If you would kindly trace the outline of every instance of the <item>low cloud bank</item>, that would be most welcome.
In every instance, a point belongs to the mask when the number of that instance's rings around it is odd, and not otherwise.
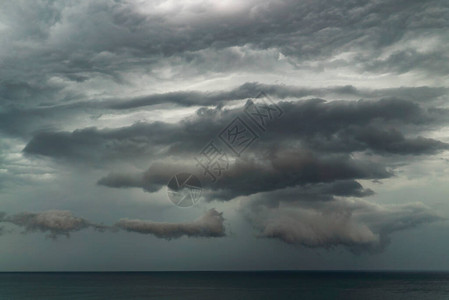
[[[151,234],[159,238],[174,239],[184,236],[193,237],[220,237],[225,236],[224,218],[223,218],[222,213],[217,212],[215,209],[210,209],[208,212],[198,219],[192,222],[186,223],[174,223],[156,222],[134,219],[135,220],[125,219],[119,220],[116,224],[117,227],[123,230],[145,234]]]
[[[0,222],[13,224],[24,229],[24,233],[35,232],[43,232],[48,233],[48,237],[55,239],[61,235],[69,237],[71,233],[80,231],[84,229],[91,228],[102,232],[106,230],[114,231],[121,229],[130,232],[137,232],[147,234],[152,234],[159,238],[171,239],[178,238],[182,236],[197,237],[220,237],[225,236],[224,218],[222,214],[211,208],[208,212],[195,221],[188,223],[174,223],[156,222],[140,220],[121,219],[113,226],[107,226],[93,223],[83,218],[75,217],[70,211],[58,210],[52,210],[40,212],[24,212],[13,215],[7,215],[1,211],[0,216]],[[2,231],[0,226],[0,235]]]

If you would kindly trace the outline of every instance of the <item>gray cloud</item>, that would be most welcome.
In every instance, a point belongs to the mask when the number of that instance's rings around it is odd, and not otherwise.
[[[266,206],[252,204],[252,210],[249,214],[250,219],[260,231],[261,237],[278,239],[289,244],[314,248],[325,248],[329,249],[340,246],[346,247],[354,253],[369,252],[381,252],[389,243],[391,234],[397,231],[411,229],[417,226],[443,220],[443,218],[421,203],[401,205],[381,205],[371,204],[362,200],[339,200],[331,202],[321,202],[313,206],[301,205],[282,205],[276,208],[270,208]]]
[[[246,158],[241,158],[232,163],[218,182],[212,183],[209,177],[200,175],[201,169],[192,164],[169,161],[156,162],[146,171],[142,173],[112,173],[100,179],[97,183],[104,186],[116,188],[127,188],[134,187],[141,188],[149,192],[154,192],[164,187],[172,176],[182,171],[191,170],[203,179],[204,194],[208,200],[230,200],[239,196],[247,196],[256,193],[281,189],[294,186],[302,186],[305,192],[312,193],[317,196],[321,193],[324,198],[330,195],[340,195],[369,196],[373,191],[365,190],[353,179],[381,179],[391,177],[393,174],[381,165],[351,158],[345,155],[318,155],[303,149],[299,148],[290,151],[282,150],[274,150],[267,154]]]
[[[376,89],[372,90],[355,88],[354,86],[340,86],[324,88],[310,88],[280,85],[273,85],[249,82],[230,90],[213,92],[201,91],[182,91],[128,98],[119,98],[91,99],[84,95],[70,96],[80,100],[74,101],[68,99],[62,103],[52,104],[44,102],[30,106],[18,106],[16,97],[10,97],[12,103],[4,106],[0,114],[0,129],[3,133],[13,136],[27,137],[40,132],[50,132],[57,129],[61,123],[74,122],[88,117],[92,120],[103,114],[112,114],[119,115],[126,112],[130,109],[141,109],[145,106],[166,104],[169,109],[171,103],[182,106],[205,106],[224,105],[233,101],[242,101],[253,97],[263,91],[277,99],[312,97],[324,97],[379,100],[383,98],[388,99],[406,100],[412,102],[418,102],[423,106],[434,108],[437,100],[440,105],[444,103],[444,97],[447,93],[447,89],[431,87],[417,87],[386,89]],[[53,91],[43,94],[42,98],[46,100],[56,96]],[[40,101],[36,91],[30,93],[36,102]],[[9,91],[9,87],[5,86],[5,90]]]
[[[25,232],[33,232],[38,231],[45,232],[49,232],[48,237],[55,238],[59,235],[64,235],[68,237],[71,233],[79,231],[90,227],[101,230],[106,228],[104,226],[93,224],[83,218],[75,217],[70,211],[51,210],[35,213],[29,212],[25,212],[13,215],[7,215],[3,214],[3,216],[0,220],[0,222],[7,222],[24,228]]]
[[[171,177],[180,172],[191,168],[192,166],[181,161],[171,162],[162,162],[154,162],[151,167],[147,171],[139,173],[136,172],[132,173],[118,173],[120,172],[111,173],[104,177],[98,180],[97,184],[99,185],[116,188],[128,188],[132,187],[141,188],[149,192],[154,192],[158,190],[163,186],[167,184]]]
[[[216,185],[211,185],[213,192],[209,195],[213,198],[230,199],[237,196],[250,195],[255,193],[281,189],[288,187],[313,185],[316,189],[323,188],[323,194],[333,193],[338,194],[346,190],[351,194],[365,195],[356,186],[326,185],[326,183],[345,182],[350,182],[355,179],[379,179],[391,177],[392,173],[386,170],[383,166],[365,161],[356,160],[344,155],[318,155],[300,149],[278,150],[266,156],[257,157],[249,160],[238,160],[225,174]]]
[[[149,7],[146,14],[131,2],[102,0],[92,5],[62,1],[57,3],[36,3],[25,5],[8,4],[0,12],[5,25],[4,36],[6,48],[1,75],[10,82],[41,87],[48,85],[48,80],[55,76],[74,82],[83,82],[95,77],[121,82],[127,82],[122,74],[131,70],[141,70],[142,65],[154,65],[163,58],[176,58],[185,65],[199,66],[199,72],[210,70],[211,62],[218,63],[215,57],[209,58],[200,51],[209,50],[214,51],[234,47],[249,47],[256,50],[276,49],[291,61],[294,67],[303,62],[325,61],[341,53],[359,53],[355,58],[337,59],[337,63],[354,66],[361,69],[381,72],[392,71],[407,72],[411,69],[424,69],[428,74],[443,73],[447,65],[431,61],[445,61],[444,46],[447,42],[444,32],[449,23],[444,13],[448,9],[447,4],[437,1],[401,1],[393,3],[386,1],[373,2],[359,1],[344,3],[337,1],[319,1],[304,3],[293,1],[250,1],[242,5],[242,9],[232,14],[224,14],[207,5],[199,9],[188,5],[174,4],[171,13],[158,11],[157,7]],[[426,37],[430,34],[441,41],[441,46],[428,53],[424,51],[418,52],[411,47],[385,55],[389,47]],[[214,72],[228,71],[229,61]],[[6,100],[16,96],[10,94],[13,88],[3,95]],[[23,49],[22,41],[26,41],[32,46]],[[235,68],[247,65],[239,62]],[[20,56],[7,53],[16,53],[20,49]],[[379,63],[383,67],[372,67]],[[405,67],[401,60],[408,62]]]
[[[263,84],[255,82],[248,82],[240,86],[229,91],[208,92],[192,91],[185,92],[181,91],[162,94],[151,95],[130,99],[123,99],[114,103],[110,104],[109,108],[116,109],[128,109],[160,104],[171,103],[183,106],[214,106],[226,104],[228,102],[238,100],[243,100],[257,96],[261,90],[275,98],[284,99],[289,97],[298,98],[309,96],[324,96],[329,94],[366,96],[371,93],[359,90],[351,86],[346,86],[326,88],[303,88],[292,86]]]
[[[102,232],[106,230],[113,231],[120,229],[130,232],[135,232],[147,234],[152,234],[159,238],[172,239],[178,238],[183,236],[194,237],[220,237],[225,236],[224,217],[214,209],[211,209],[202,216],[194,221],[186,223],[178,223],[156,222],[141,220],[120,219],[113,227],[92,223],[84,218],[76,217],[69,211],[56,210],[52,210],[35,213],[28,212],[24,212],[13,215],[7,215],[3,212],[0,213],[0,222],[9,223],[24,228],[24,233],[33,232],[49,232],[48,237],[55,239],[60,235],[64,235],[68,238],[71,233],[80,231],[84,229],[91,228]]]
[[[431,53],[421,53],[414,49],[406,49],[408,50],[399,51],[392,54],[386,59],[379,59],[371,62],[366,65],[366,69],[372,71],[381,73],[382,72],[395,72],[401,74],[417,69],[430,70],[436,74],[442,75],[447,74],[448,70],[449,70],[448,57],[446,53],[442,52],[438,49],[434,49]]]
[[[412,101],[395,98],[384,98],[373,100],[347,101],[327,101],[320,99],[279,102],[287,113],[273,124],[260,141],[246,154],[230,164],[229,168],[216,184],[205,183],[203,195],[209,200],[230,200],[240,196],[248,196],[275,192],[276,197],[262,201],[264,208],[252,212],[250,219],[259,227],[261,236],[280,239],[287,243],[309,247],[331,248],[342,245],[353,252],[371,251],[382,251],[388,243],[391,232],[441,220],[427,208],[411,206],[384,209],[362,202],[356,202],[362,207],[352,208],[349,202],[340,202],[342,197],[367,197],[374,193],[356,181],[363,179],[385,179],[393,176],[392,166],[387,159],[371,161],[368,155],[395,156],[405,161],[411,155],[430,155],[448,149],[448,145],[440,141],[419,136],[419,132],[427,127],[442,126],[446,122],[443,109],[427,108],[419,101]],[[137,187],[153,193],[162,188],[181,167],[191,170],[195,168],[191,159],[195,148],[199,149],[235,116],[242,113],[242,108],[228,109],[218,107],[213,109],[205,108],[199,109],[196,115],[173,125],[160,122],[149,124],[139,123],[125,128],[100,130],[92,128],[70,132],[49,132],[36,135],[24,149],[26,154],[39,154],[68,160],[119,159],[144,155],[162,159],[143,172],[120,173],[114,172],[98,180],[99,185],[117,188]],[[209,235],[219,234],[219,230],[209,232],[199,228],[198,221],[193,224],[162,224],[139,220],[120,220],[115,226],[124,230],[150,234],[168,239],[183,236]],[[356,152],[368,154],[357,160],[351,154]],[[317,203],[315,207],[309,208],[303,203]],[[355,90],[348,88],[345,92],[356,94]],[[147,105],[143,102],[132,105]],[[406,133],[416,137],[406,137]],[[378,224],[369,220],[376,219]],[[285,209],[285,205],[294,207]]]
[[[413,102],[399,99],[383,99],[375,101],[327,101],[316,99],[301,101],[280,103],[289,113],[272,125],[263,139],[264,144],[279,144],[286,140],[290,143],[296,140],[301,140],[310,148],[320,150],[340,151],[347,152],[369,150],[376,152],[408,154],[420,154],[433,153],[447,148],[446,144],[430,139],[423,138],[407,139],[397,128],[421,125],[423,130],[426,125],[442,123],[446,118],[442,109],[426,109]],[[203,109],[199,109],[196,116],[182,121],[177,124],[169,124],[161,122],[149,123],[137,123],[131,126],[117,129],[103,129],[89,128],[68,132],[43,132],[35,135],[23,151],[28,154],[37,154],[59,158],[79,160],[123,159],[146,155],[166,155],[184,153],[200,149],[235,117],[242,113],[242,108],[232,109]]]
[[[384,179],[392,176],[395,165],[386,159],[372,161],[371,154],[375,154],[381,157],[395,156],[395,163],[409,159],[411,155],[431,155],[448,149],[448,144],[432,139],[420,136],[411,138],[406,137],[400,129],[413,133],[428,126],[441,126],[445,119],[441,111],[427,109],[415,102],[392,98],[369,101],[336,101],[328,102],[318,99],[280,103],[287,113],[280,119],[273,123],[260,140],[247,153],[230,164],[228,169],[218,183],[205,186],[208,190],[205,194],[208,199],[232,199],[239,196],[246,196],[257,193],[282,189],[287,187],[313,185],[328,189],[329,186],[319,185],[346,181],[350,186],[355,187],[354,180],[365,179]],[[112,173],[97,182],[101,185],[118,188],[129,187],[138,187],[151,192],[157,191],[177,172],[185,170],[198,170],[191,156],[196,143],[206,144],[208,136],[221,131],[217,123],[225,124],[232,114],[237,115],[242,110],[207,109],[203,108],[197,111],[197,116],[170,127],[173,131],[169,140],[172,145],[166,153],[178,158],[176,162],[165,160],[154,165],[144,172],[128,174]],[[118,129],[114,136],[125,136],[124,132],[129,132],[126,138],[132,136],[132,128]],[[356,188],[347,195],[370,195],[365,191]],[[32,141],[24,151],[32,153],[34,145]],[[353,153],[366,153],[359,159],[354,159]],[[142,126],[147,128],[148,133],[152,132],[152,124]],[[180,133],[193,132],[191,138]],[[322,197],[329,197],[328,191],[323,191]],[[164,124],[158,123],[157,128],[164,128]],[[164,138],[170,135],[170,131],[165,131]],[[179,156],[184,153],[184,162]],[[47,141],[41,145],[52,145]],[[73,147],[80,143],[73,142]]]
[[[217,212],[215,209],[209,209],[203,216],[192,222],[188,223],[177,223],[155,222],[140,220],[121,219],[114,225],[119,228],[126,231],[153,235],[160,238],[173,239],[179,238],[183,236],[192,237],[221,237],[225,235],[225,228],[223,224],[224,220],[221,213]]]
[[[321,88],[311,88],[270,84],[265,84],[254,82],[248,82],[229,91],[202,92],[200,91],[182,91],[151,95],[128,99],[123,99],[117,100],[109,104],[105,103],[103,107],[108,107],[114,109],[131,109],[146,106],[170,103],[176,104],[182,106],[213,106],[226,104],[228,102],[238,100],[243,100],[255,97],[262,91],[274,98],[278,99],[312,97],[324,97],[332,95],[340,97],[345,97],[352,96],[357,98],[370,99],[379,99],[383,98],[396,99],[405,99],[422,103],[429,102],[439,97],[447,95],[448,89],[441,87],[411,87],[380,89],[361,89],[350,85]]]
[[[447,93],[447,88],[429,87],[412,87],[381,89],[362,89],[349,85],[324,88],[309,88],[292,86],[265,84],[254,82],[249,82],[230,90],[210,92],[204,91],[181,91],[127,98],[90,99],[84,95],[66,95],[68,103],[60,103],[52,104],[48,103],[48,99],[60,93],[52,89],[48,91],[30,91],[25,98],[32,98],[37,102],[41,101],[40,105],[24,106],[19,106],[14,103],[20,102],[16,96],[5,96],[5,99],[11,99],[11,103],[3,106],[3,111],[0,111],[0,130],[4,133],[14,136],[23,136],[27,137],[38,132],[55,130],[62,123],[84,118],[85,114],[89,112],[89,118],[93,119],[103,113],[120,114],[122,110],[139,109],[146,106],[168,104],[175,104],[181,106],[205,106],[224,105],[233,101],[245,100],[253,97],[262,91],[277,99],[312,97],[330,97],[377,100],[382,98],[406,100],[412,102],[418,102],[422,105],[434,108],[436,100],[440,105],[444,103],[444,98]],[[15,89],[6,83],[3,87],[6,92],[11,93]],[[76,101],[70,101],[70,98],[80,99]],[[18,86],[17,93],[23,88]]]

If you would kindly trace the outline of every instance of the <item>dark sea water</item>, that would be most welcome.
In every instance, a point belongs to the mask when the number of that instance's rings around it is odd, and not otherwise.
[[[378,272],[149,272],[125,273],[0,273],[0,299],[168,299],[198,300],[207,299],[322,299],[430,299],[449,299],[449,273]]]

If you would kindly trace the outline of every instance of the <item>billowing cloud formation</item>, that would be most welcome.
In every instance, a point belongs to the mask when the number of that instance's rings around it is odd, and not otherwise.
[[[353,180],[358,179],[380,179],[392,176],[391,172],[387,171],[383,166],[360,160],[356,160],[344,155],[327,155],[317,156],[309,151],[305,151],[299,148],[294,151],[275,150],[271,153],[253,157],[240,159],[231,164],[223,177],[216,183],[211,183],[209,178],[204,178],[204,186],[207,190],[203,193],[211,200],[217,199],[230,200],[239,196],[246,196],[260,192],[276,190],[299,185],[310,192],[318,194],[319,189],[325,195],[333,194],[338,195],[344,195],[363,196],[370,195],[372,191],[364,190],[362,186]],[[163,187],[173,175],[182,170],[178,163],[169,161],[155,163],[146,172],[139,174],[135,173],[129,174],[112,173],[100,179],[98,184],[110,187],[120,188],[129,187],[138,187],[150,192],[156,191]],[[184,164],[186,169],[195,170],[194,162],[190,165]]]
[[[282,203],[275,208],[266,206],[265,202],[252,203],[250,216],[252,222],[259,228],[261,237],[278,239],[290,244],[316,248],[320,247],[328,249],[339,246],[344,246],[356,253],[364,251],[378,252],[383,250],[390,240],[390,234],[397,231],[409,229],[421,225],[443,220],[439,215],[421,203],[398,205],[377,205],[361,200],[347,200],[339,199],[334,201],[309,204]]]
[[[85,219],[73,216],[70,211],[54,210],[40,212],[36,213],[26,212],[10,215],[4,213],[0,213],[0,222],[10,223],[23,228],[25,233],[38,231],[45,232],[49,232],[49,237],[55,238],[59,235],[64,235],[69,237],[70,233],[76,232],[88,228],[93,228],[99,231],[121,229],[130,232],[137,232],[147,234],[152,234],[159,238],[171,239],[178,238],[182,236],[195,237],[220,237],[225,236],[224,217],[216,209],[211,209],[202,216],[193,222],[187,223],[177,223],[157,222],[138,220],[121,219],[115,225],[111,227],[92,223]]]
[[[184,106],[200,106],[223,105],[233,101],[251,98],[263,91],[267,94],[279,99],[295,98],[337,96],[342,97],[350,97],[368,99],[384,98],[397,99],[402,99],[406,98],[418,102],[429,101],[445,95],[448,91],[446,88],[432,88],[426,87],[383,89],[372,90],[366,89],[358,89],[351,85],[330,87],[326,88],[312,88],[278,85],[263,84],[255,82],[248,82],[238,87],[228,91],[203,92],[199,91],[182,91],[142,96],[137,98],[123,99],[111,104],[107,108],[104,103],[101,108],[122,109],[131,109],[146,106],[165,104],[169,103]],[[90,105],[91,108],[98,108],[99,104]]]
[[[341,197],[366,197],[374,194],[372,190],[364,188],[358,181],[366,179],[377,180],[393,177],[395,165],[418,156],[435,154],[448,149],[448,144],[438,140],[424,137],[419,134],[428,128],[444,126],[446,119],[444,108],[428,108],[418,101],[412,101],[395,98],[384,98],[372,100],[346,101],[328,101],[316,99],[278,102],[287,113],[271,125],[260,140],[244,155],[229,163],[229,167],[217,183],[211,184],[206,181],[203,194],[207,200],[231,200],[238,197],[255,195],[266,192],[278,192],[278,198],[264,200],[265,205],[276,212],[277,222],[267,215],[261,223],[267,222],[261,231],[263,236],[275,237],[289,243],[313,247],[346,246],[353,251],[370,250],[382,250],[387,243],[389,234],[396,230],[390,229],[391,222],[383,222],[384,214],[376,215],[380,223],[377,229],[362,221],[355,220],[346,209],[339,210],[334,214],[323,214],[327,206],[316,206],[312,212],[300,208],[284,215],[283,210],[275,207],[287,202],[293,205],[306,202],[338,202]],[[140,123],[124,128],[99,130],[94,128],[71,132],[49,132],[37,134],[23,150],[29,155],[38,154],[71,161],[93,161],[108,158],[113,160],[150,155],[155,159],[148,170],[141,172],[113,172],[97,181],[99,185],[116,188],[137,187],[152,192],[159,191],[182,166],[190,170],[195,169],[194,154],[195,148],[199,149],[237,115],[242,115],[242,108],[200,108],[195,116],[187,118],[176,124],[159,122],[147,124]],[[181,224],[165,224],[161,226],[155,223],[136,220],[121,220],[116,226],[129,231],[153,234],[160,237],[172,238],[196,233],[191,225]],[[407,216],[413,225],[403,227],[407,229],[419,224],[440,220],[429,213],[422,221],[413,213]],[[294,188],[297,196],[291,194],[290,188]]]
[[[447,24],[446,14],[448,6],[440,1],[413,2],[400,1],[393,4],[389,1],[372,2],[358,1],[343,4],[339,1],[317,1],[304,3],[295,1],[248,1],[243,4],[229,3],[232,13],[226,13],[226,9],[219,9],[214,1],[199,3],[170,2],[170,8],[155,2],[143,4],[135,1],[117,1],[102,0],[93,5],[63,1],[56,3],[41,2],[30,5],[7,5],[1,12],[7,30],[3,36],[6,41],[15,35],[14,42],[8,44],[5,53],[15,53],[24,39],[35,45],[35,49],[27,50],[22,57],[7,56],[5,74],[22,59],[21,69],[32,65],[30,77],[44,66],[51,70],[43,79],[55,74],[76,82],[83,82],[96,75],[109,76],[118,81],[125,80],[122,74],[143,65],[156,65],[161,58],[175,58],[174,62],[195,65],[199,70],[212,66],[212,70],[221,72],[256,65],[234,48],[251,53],[276,49],[273,57],[265,57],[267,67],[271,67],[269,58],[280,64],[278,57],[280,52],[292,64],[319,61],[314,67],[319,68],[326,64],[336,67],[352,63],[363,71],[380,72],[405,72],[411,69],[434,71],[443,74],[448,68],[443,45],[446,41],[443,29]],[[420,38],[436,44],[430,49],[414,46]],[[20,86],[25,84],[13,73],[6,77],[10,79],[10,85]],[[346,53],[346,56],[334,58],[339,53]],[[28,84],[39,90],[39,84]],[[23,22],[24,17],[36,22]],[[12,87],[8,89],[11,93],[16,90]],[[433,29],[431,36],[425,36]],[[429,29],[423,33],[422,28]]]
[[[119,173],[121,172],[111,173],[98,180],[97,184],[104,186],[118,188],[127,188],[131,187],[142,188],[146,191],[150,192],[154,192],[158,190],[163,186],[167,184],[171,177],[184,169],[185,170],[192,166],[181,161],[169,163],[165,161],[153,163],[151,167],[147,171],[140,173]]]
[[[103,226],[93,224],[86,220],[85,219],[73,216],[70,211],[50,210],[51,211],[38,212],[40,213],[25,212],[13,215],[4,215],[0,221],[11,223],[17,226],[24,228],[25,232],[33,232],[38,231],[45,232],[49,232],[49,237],[55,238],[59,235],[64,235],[68,237],[70,233],[91,227],[102,230]]]
[[[375,153],[398,154],[423,154],[434,153],[448,148],[448,145],[437,140],[421,137],[408,138],[399,129],[407,130],[411,127],[419,125],[423,127],[440,124],[447,120],[445,109],[427,109],[414,102],[398,99],[382,99],[375,101],[336,101],[328,102],[318,99],[279,103],[289,113],[272,125],[262,141],[266,144],[278,144],[283,141],[291,144],[298,140],[310,148],[322,151],[341,152],[348,152],[368,150]],[[177,124],[170,124],[161,122],[149,123],[137,123],[131,126],[115,129],[104,129],[88,128],[71,132],[46,132],[35,135],[25,148],[25,153],[42,155],[72,160],[97,161],[103,159],[122,159],[140,157],[144,155],[161,156],[199,151],[202,147],[234,118],[242,113],[242,108],[232,109],[200,109],[195,117],[187,119]]]
[[[172,239],[179,238],[183,236],[194,237],[221,237],[225,235],[224,219],[221,213],[218,212],[214,209],[210,209],[208,212],[198,219],[189,223],[176,223],[154,222],[142,220],[121,219],[114,225],[123,230],[145,234],[151,234],[159,238]]]
[[[241,195],[245,195],[292,186],[314,183],[323,183],[341,180],[372,179],[380,179],[392,176],[391,163],[370,157],[372,154],[388,157],[395,156],[397,161],[410,159],[410,155],[425,155],[437,153],[448,149],[448,144],[437,140],[415,135],[426,127],[442,126],[446,118],[444,109],[427,109],[415,102],[398,99],[384,99],[369,101],[327,101],[314,99],[303,101],[279,103],[288,113],[272,124],[269,129],[248,153],[232,163],[219,183],[210,187],[215,190],[214,197],[228,199]],[[147,141],[147,146],[141,149],[160,149],[165,146],[165,155],[185,155],[184,165],[188,166],[188,155],[192,155],[196,144],[198,150],[225,125],[227,121],[232,120],[231,116],[241,114],[241,109],[217,109],[200,109],[196,117],[182,122],[176,127],[159,124],[138,125],[134,128],[121,129],[114,133],[115,137],[122,136],[126,139],[131,139],[134,131],[142,142]],[[180,163],[166,160],[139,174],[127,174],[113,173],[99,180],[99,184],[111,187],[141,187],[148,191],[155,191],[167,182]],[[52,155],[46,151],[59,142],[63,142],[62,133],[55,133],[50,136],[35,139],[25,148],[25,152]],[[76,142],[78,133],[64,133],[72,150],[83,142]],[[99,142],[97,147],[101,147],[101,141],[107,134],[91,131],[89,140]],[[150,135],[154,130],[153,125],[162,131],[164,138],[156,140]],[[403,132],[411,132],[416,137],[407,137]],[[69,160],[71,152],[63,152],[58,155],[66,155]],[[353,153],[358,153],[359,159],[354,158]],[[192,162],[189,169],[195,169]]]
[[[124,110],[132,113],[136,109],[142,109],[146,106],[175,104],[181,106],[199,106],[224,105],[234,101],[244,100],[253,97],[262,91],[278,99],[294,98],[298,99],[314,97],[324,98],[329,97],[360,99],[360,98],[373,100],[380,99],[406,99],[426,105],[442,100],[447,92],[447,88],[435,87],[410,87],[383,89],[359,89],[349,85],[324,88],[312,88],[278,85],[263,84],[255,82],[248,82],[234,89],[216,92],[190,91],[181,91],[135,97],[126,97],[122,99],[105,99],[97,102],[85,100],[67,104],[44,105],[37,107],[25,108],[6,107],[0,114],[0,129],[6,133],[22,135],[31,133],[35,130],[37,125],[49,128],[55,127],[59,122],[78,118],[87,111],[92,112],[91,118],[97,117],[103,113],[121,113],[115,110]]]

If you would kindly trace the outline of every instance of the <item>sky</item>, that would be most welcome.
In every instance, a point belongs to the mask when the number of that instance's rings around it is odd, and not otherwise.
[[[1,1],[0,5],[0,271],[121,271],[235,270],[448,270],[449,164],[449,1],[356,1],[189,0]]]

